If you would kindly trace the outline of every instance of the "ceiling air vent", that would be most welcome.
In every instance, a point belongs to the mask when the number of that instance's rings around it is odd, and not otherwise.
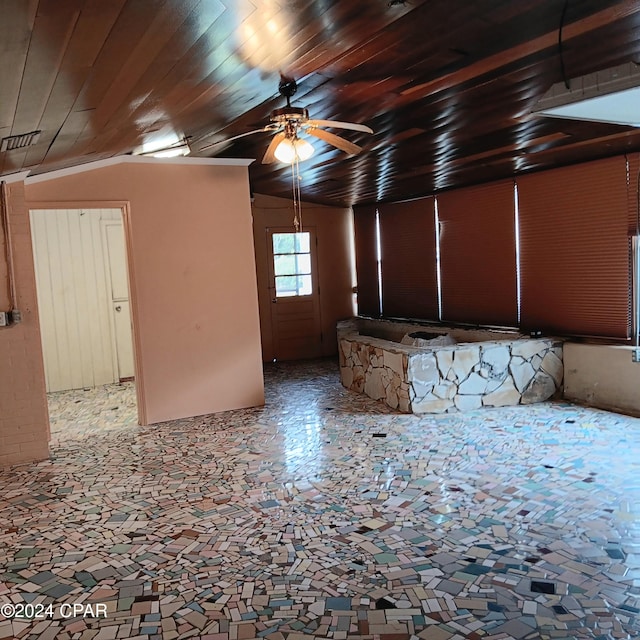
[[[38,141],[41,131],[39,130],[28,133],[5,137],[0,142],[0,152],[10,151],[35,145]]]

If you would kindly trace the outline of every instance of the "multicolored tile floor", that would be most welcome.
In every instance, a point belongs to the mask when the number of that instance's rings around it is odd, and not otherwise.
[[[42,613],[40,618],[7,620],[0,614],[0,637],[34,640],[195,638],[215,640],[333,638],[400,640],[639,638],[640,634],[640,420],[560,403],[429,417],[399,414],[341,387],[333,360],[298,365],[276,364],[266,368],[268,406],[144,427],[136,426],[132,386],[111,386],[86,392],[66,392],[50,397],[53,422],[52,460],[0,473],[0,612]]]

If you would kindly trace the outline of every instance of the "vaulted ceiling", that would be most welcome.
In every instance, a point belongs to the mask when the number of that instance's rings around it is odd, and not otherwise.
[[[281,74],[299,81],[292,105],[308,107],[311,117],[365,123],[375,132],[334,131],[363,147],[361,154],[351,157],[315,139],[316,155],[301,164],[303,200],[345,205],[404,199],[535,170],[640,149],[640,128],[545,118],[530,114],[534,104],[553,83],[640,58],[640,1],[579,0],[2,0],[0,22],[0,138],[41,130],[35,146],[0,152],[0,172],[4,175],[29,168],[33,174],[132,152],[143,141],[171,131],[190,138],[194,157],[212,155],[201,147],[267,125],[271,110],[285,105],[277,90]],[[260,164],[272,134],[263,131],[214,148],[220,156],[258,159],[249,169],[253,191],[289,197],[292,178],[288,166]]]

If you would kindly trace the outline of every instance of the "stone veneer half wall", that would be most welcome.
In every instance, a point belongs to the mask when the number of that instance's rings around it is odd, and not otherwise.
[[[562,343],[554,338],[528,338],[513,334],[510,340],[505,333],[505,339],[459,343],[455,345],[430,349],[413,347],[359,333],[357,321],[344,321],[338,328],[340,367],[342,384],[348,389],[365,394],[403,412],[424,413],[435,413],[541,402],[550,398],[561,388],[563,376]],[[476,330],[474,338],[482,337]],[[439,326],[438,331],[444,333],[445,329]],[[425,329],[414,325],[412,329]]]

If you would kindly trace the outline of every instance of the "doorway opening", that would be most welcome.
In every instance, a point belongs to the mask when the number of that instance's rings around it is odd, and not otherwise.
[[[138,423],[138,409],[136,400],[133,332],[131,320],[127,252],[122,208],[82,208],[34,209],[30,211],[31,230],[46,387],[53,441],[65,424],[98,421],[108,427]]]

